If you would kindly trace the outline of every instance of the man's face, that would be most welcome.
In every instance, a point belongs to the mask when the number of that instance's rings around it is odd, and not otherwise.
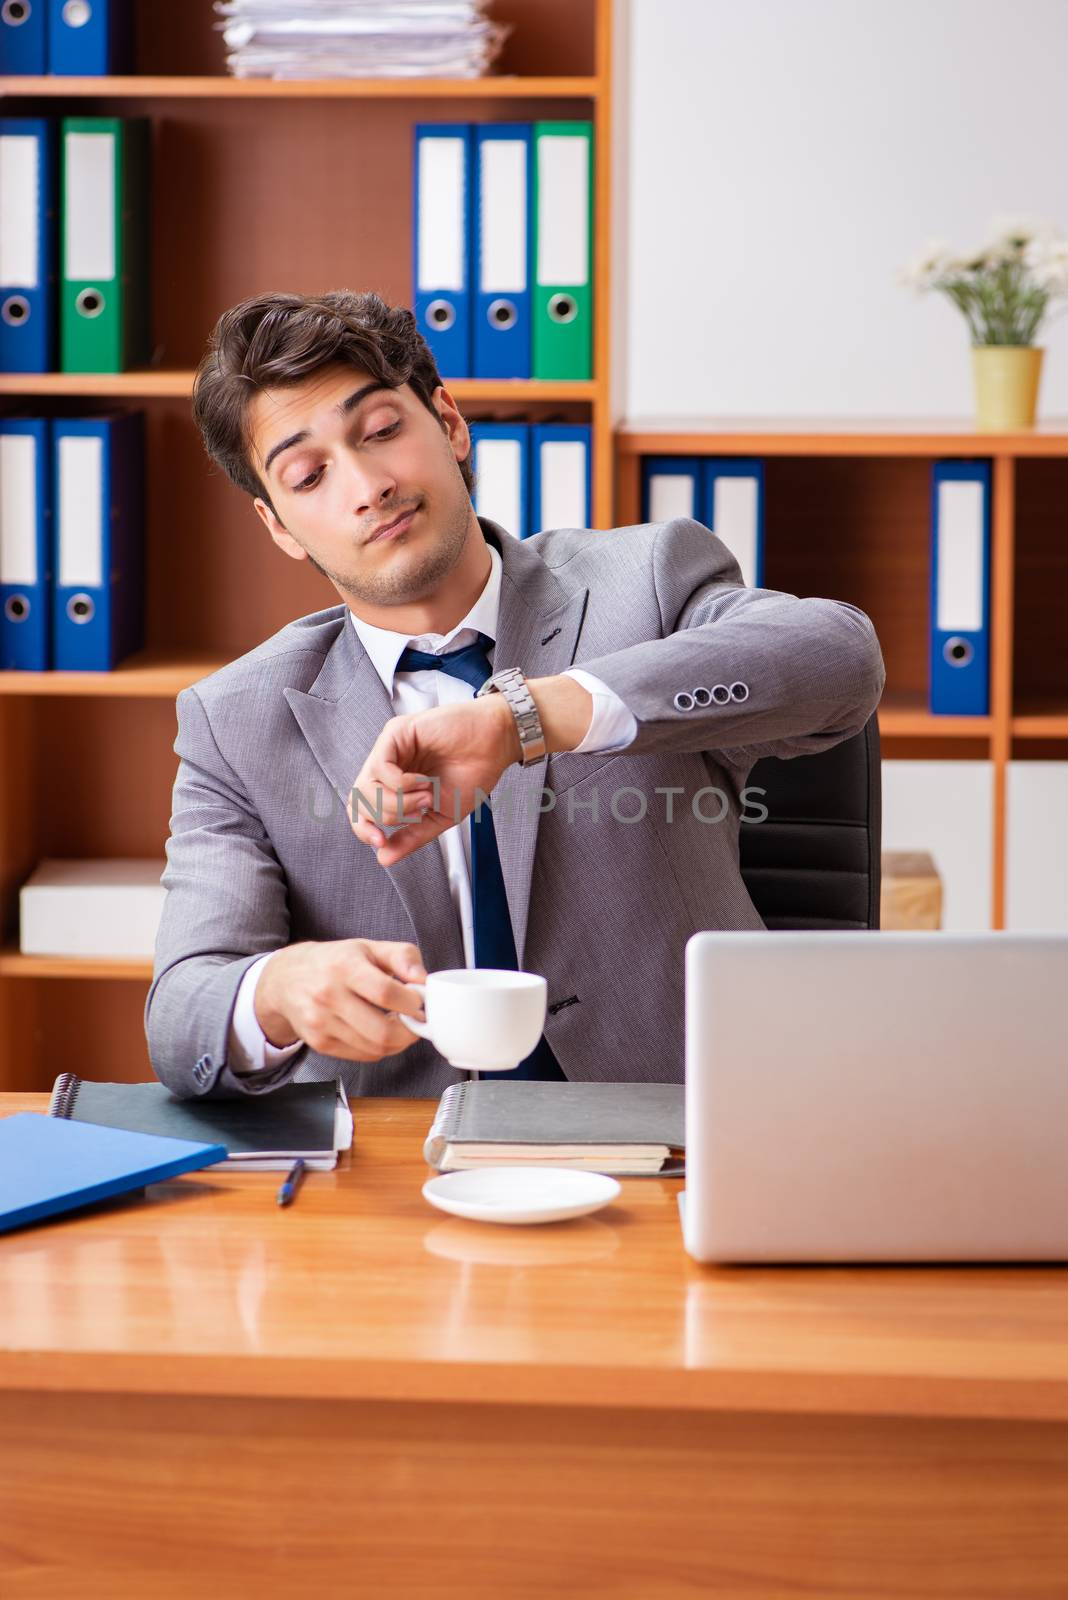
[[[367,372],[355,367],[331,366],[297,385],[259,392],[250,404],[251,462],[269,492],[274,511],[258,498],[254,505],[278,545],[296,559],[311,558],[345,598],[375,606],[400,605],[429,597],[458,561],[475,516],[458,464],[471,448],[467,427],[444,387],[435,391],[435,413],[428,410],[408,385],[395,389],[379,387]],[[387,526],[406,517],[394,532]]]

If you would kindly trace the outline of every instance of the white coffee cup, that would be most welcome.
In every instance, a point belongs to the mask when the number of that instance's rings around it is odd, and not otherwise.
[[[396,1015],[411,1031],[428,1040],[456,1068],[471,1071],[512,1071],[535,1049],[543,1031],[547,1006],[547,982],[541,975],[501,969],[475,968],[437,971],[429,974],[426,983],[405,985],[421,994],[427,1019],[424,1024],[401,1012]]]

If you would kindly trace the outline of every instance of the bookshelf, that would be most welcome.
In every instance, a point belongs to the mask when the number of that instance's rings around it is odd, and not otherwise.
[[[600,528],[613,523],[613,444],[609,340],[611,237],[612,0],[496,0],[493,15],[514,26],[492,78],[473,80],[279,82],[228,78],[210,0],[137,1],[138,71],[128,78],[0,78],[4,115],[146,115],[152,122],[154,193],[151,245],[154,354],[149,369],[110,376],[0,374],[0,410],[75,415],[135,404],[146,412],[146,649],[109,674],[0,674],[0,1089],[43,1089],[64,1068],[98,1079],[151,1077],[142,1020],[151,962],[32,959],[18,953],[18,888],[42,856],[164,856],[174,775],[175,697],[180,690],[260,642],[292,618],[337,602],[328,581],[275,551],[248,500],[208,466],[189,412],[193,371],[218,314],[242,298],[272,289],[311,292],[337,287],[374,288],[392,303],[411,303],[411,141],[415,121],[592,120],[594,127],[595,195],[594,378],[584,383],[445,381],[471,419],[526,417],[591,423],[593,445],[593,521]]]
[[[884,759],[987,760],[992,780],[990,927],[1005,927],[1009,764],[1024,759],[1068,759],[1068,419],[1051,419],[1026,432],[976,433],[968,421],[893,419],[871,421],[709,418],[626,422],[616,433],[616,519],[621,525],[641,520],[641,458],[658,455],[753,455],[765,460],[765,580],[770,587],[801,594],[823,594],[855,603],[872,616],[887,665],[887,684],[879,714]],[[988,458],[993,466],[991,593],[991,710],[987,717],[934,717],[926,710],[929,600],[930,465],[943,457]]]

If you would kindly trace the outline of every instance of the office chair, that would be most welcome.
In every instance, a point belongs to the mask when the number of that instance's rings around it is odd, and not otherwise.
[[[770,813],[764,822],[741,825],[740,862],[743,880],[760,916],[768,929],[878,929],[879,921],[881,869],[881,789],[880,742],[876,714],[859,733],[826,751],[786,760],[768,757],[756,763],[746,782],[768,791],[760,799]]]

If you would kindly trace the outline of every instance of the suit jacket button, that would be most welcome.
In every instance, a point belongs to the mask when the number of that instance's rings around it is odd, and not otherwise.
[[[703,708],[708,706],[711,702],[712,696],[708,688],[703,686],[694,688],[692,695],[696,706]]]
[[[695,704],[694,697],[685,691],[680,691],[675,694],[673,703],[676,710],[681,711],[689,711],[693,709]]]
[[[749,698],[749,689],[748,685],[742,682],[736,682],[730,685],[730,696],[736,701],[743,702]]]
[[[721,705],[729,703],[731,697],[731,693],[727,686],[722,684],[716,684],[711,691],[712,697],[716,704]]]

